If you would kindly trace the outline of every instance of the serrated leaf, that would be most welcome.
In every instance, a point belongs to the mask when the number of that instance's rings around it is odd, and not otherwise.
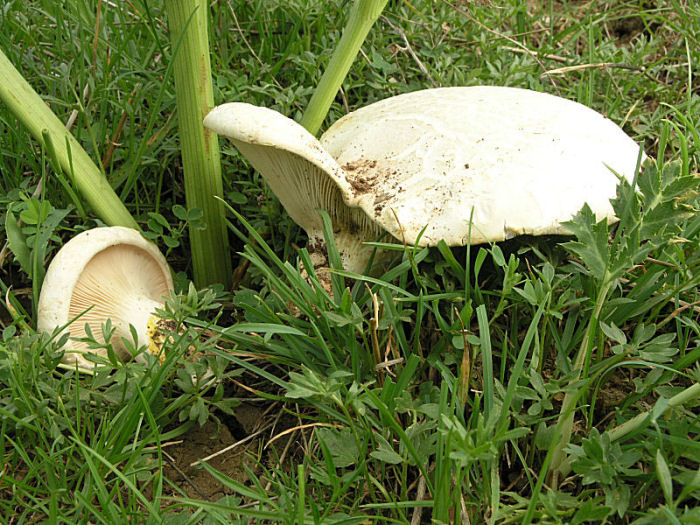
[[[615,215],[619,219],[621,224],[627,225],[630,227],[639,224],[641,217],[641,196],[627,179],[622,178],[618,184],[616,191],[616,196],[611,202]]]
[[[562,244],[565,248],[580,258],[598,281],[603,281],[607,276],[607,271],[610,261],[608,241],[608,229],[607,220],[596,221],[595,215],[586,203],[583,208],[569,221],[563,224],[577,237],[578,241],[572,241]]]
[[[694,215],[696,211],[691,207],[678,202],[664,202],[644,214],[641,232],[642,236],[656,241],[657,243],[662,241],[661,237],[670,237],[669,233],[674,233],[676,229],[676,225]]]
[[[646,163],[643,171],[638,175],[637,184],[639,189],[647,206],[653,206],[659,199],[662,188],[661,174],[658,170],[656,164],[652,162],[653,163]]]
[[[638,177],[639,190],[642,194],[642,215],[640,232],[643,239],[649,239],[657,244],[672,237],[677,232],[679,224],[694,214],[695,210],[692,205],[697,193],[698,179],[696,175],[682,175],[679,162],[665,164],[661,173],[655,163],[650,161],[645,163],[644,170]]]

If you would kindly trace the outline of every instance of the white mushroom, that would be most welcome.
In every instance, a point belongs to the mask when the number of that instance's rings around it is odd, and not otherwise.
[[[162,307],[173,286],[169,267],[159,250],[133,229],[121,227],[103,227],[82,232],[64,245],[55,256],[48,269],[42,286],[38,307],[38,330],[52,333],[56,328],[65,326],[70,338],[65,348],[64,363],[71,366],[77,363],[80,369],[93,370],[96,364],[84,358],[84,353],[95,353],[106,356],[105,348],[91,349],[87,343],[79,340],[87,337],[86,323],[97,342],[104,343],[102,326],[108,318],[115,329],[109,343],[123,360],[132,358],[123,341],[134,342],[130,327],[134,328],[137,336],[136,348],[146,345],[150,352],[159,354],[160,346],[154,338],[158,330],[158,319],[154,314],[155,310]]]
[[[204,121],[205,126],[230,139],[266,180],[291,217],[308,233],[311,245],[322,241],[321,222],[316,209],[326,210],[334,221],[335,239],[347,270],[363,272],[371,250],[361,243],[374,240],[384,231],[413,245],[432,246],[443,240],[450,246],[498,241],[522,234],[568,234],[562,223],[570,219],[586,202],[600,219],[616,220],[609,200],[615,196],[618,175],[633,179],[640,147],[610,120],[581,104],[548,94],[514,88],[481,86],[431,89],[388,98],[346,115],[333,124],[318,141],[293,121],[272,110],[241,103],[224,104],[211,111]]]

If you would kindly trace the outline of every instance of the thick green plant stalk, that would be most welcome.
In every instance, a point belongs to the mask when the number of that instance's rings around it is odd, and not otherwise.
[[[173,52],[173,68],[177,106],[177,110],[187,207],[201,209],[206,229],[200,230],[191,228],[189,233],[195,285],[201,287],[216,283],[223,283],[228,289],[231,285],[232,275],[228,236],[225,221],[225,210],[223,204],[217,197],[222,197],[223,191],[218,140],[215,134],[204,128],[203,119],[213,107],[213,97],[207,23],[207,3],[200,0],[165,0]]]
[[[355,0],[346,27],[326,69],[302,117],[300,124],[315,136],[318,132],[338,91],[365,39],[371,28],[380,15],[388,0]]]
[[[138,228],[134,219],[116,194],[104,175],[77,141],[57,117],[11,63],[4,53],[0,49],[0,99],[31,134],[44,148],[49,147],[53,149],[61,169],[97,215],[107,224]],[[51,144],[47,145],[44,137],[49,137]]]

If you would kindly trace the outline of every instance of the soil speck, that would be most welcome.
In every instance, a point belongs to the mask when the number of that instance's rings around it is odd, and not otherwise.
[[[377,164],[377,160],[370,160],[360,159],[360,160],[349,162],[342,166],[346,173],[347,179],[356,195],[370,192],[374,187],[376,180],[379,175],[375,169]]]

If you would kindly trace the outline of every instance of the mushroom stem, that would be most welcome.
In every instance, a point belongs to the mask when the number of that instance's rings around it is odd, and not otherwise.
[[[364,274],[368,263],[375,249],[373,246],[367,246],[364,242],[375,239],[362,239],[357,234],[353,234],[342,230],[340,230],[334,233],[334,241],[339,252],[343,268],[349,272],[360,274]],[[321,253],[325,261],[328,265],[325,240],[322,232],[317,232],[313,231],[308,233],[309,239],[307,247],[310,253]],[[315,269],[317,270],[320,265],[316,264]]]

